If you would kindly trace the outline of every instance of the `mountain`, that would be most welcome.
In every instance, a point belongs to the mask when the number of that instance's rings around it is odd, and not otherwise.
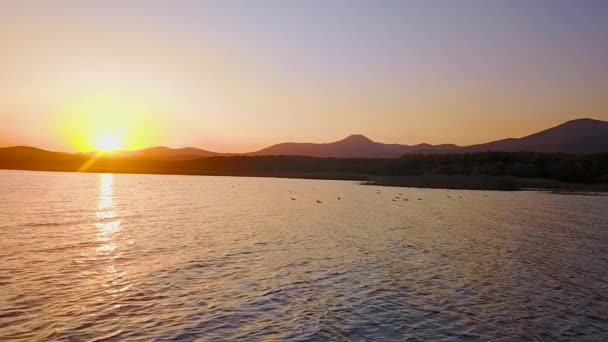
[[[389,154],[402,154],[403,152],[401,145],[387,145],[375,142],[362,135],[351,135],[342,140],[330,143],[300,143],[290,142],[277,144],[249,154],[252,155],[296,155],[320,157],[349,157],[372,156],[376,157]]]
[[[2,152],[1,156],[6,159],[24,160],[37,159],[50,157],[63,156],[68,157],[72,154],[67,153],[57,152],[53,152],[33,147],[25,146],[14,146],[8,147],[0,148],[1,153]]]
[[[608,122],[604,121],[589,119],[576,119],[537,133],[520,138],[505,139],[487,143],[462,147],[462,152],[496,151],[517,152],[522,151],[552,153],[565,153],[576,154],[608,152]]]
[[[0,148],[0,168],[32,170],[55,170],[59,171],[68,170],[72,171],[78,169],[88,157],[78,154],[74,154],[59,152],[53,152],[26,146],[15,146],[13,147]]]
[[[411,145],[385,144],[373,141],[362,135],[352,135],[342,140],[330,143],[285,143],[274,145],[256,152],[251,153],[248,155],[296,155],[322,157],[391,158],[410,153],[435,154],[495,151],[517,152],[521,151],[553,153],[570,153],[574,154],[608,152],[608,122],[590,119],[577,119],[525,137],[504,139],[482,144],[466,146],[459,146],[451,144],[435,145],[425,144]]]
[[[409,152],[419,149],[440,150],[447,150],[457,147],[454,145],[440,145],[434,146],[426,144],[416,145],[412,146],[396,144],[387,144],[375,142],[360,134],[351,135],[342,140],[330,143],[295,143],[291,142],[278,144],[249,154],[250,155],[297,155],[318,157],[361,158],[386,158],[397,157]]]
[[[216,156],[226,156],[228,154],[209,151],[192,147],[178,148],[175,149],[163,146],[158,146],[140,150],[119,152],[115,155],[123,157],[142,157],[151,158],[174,159],[193,159]]]
[[[360,134],[351,135],[344,139],[329,143],[300,143],[290,142],[274,145],[255,152],[238,154],[219,153],[191,147],[179,148],[175,149],[162,146],[133,151],[123,151],[115,153],[111,157],[183,160],[197,159],[206,157],[239,155],[254,156],[284,155],[322,157],[351,158],[395,158],[407,154],[430,154],[463,153],[490,151],[518,152],[522,151],[531,152],[582,154],[608,152],[608,122],[590,119],[576,119],[522,138],[509,138],[486,143],[467,146],[459,146],[451,144],[434,145],[426,144],[411,145],[387,144],[376,142]],[[30,147],[16,146],[3,151],[2,158],[32,159],[42,157],[43,152],[49,152]],[[75,155],[83,157],[90,157],[94,154],[78,154],[56,153],[53,158],[70,158]]]

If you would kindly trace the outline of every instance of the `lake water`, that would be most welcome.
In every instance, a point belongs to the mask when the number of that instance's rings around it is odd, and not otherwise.
[[[127,175],[0,171],[0,340],[144,340],[383,340],[596,341],[608,341],[608,197],[521,192],[456,191],[364,186],[352,182],[336,181],[189,176]]]

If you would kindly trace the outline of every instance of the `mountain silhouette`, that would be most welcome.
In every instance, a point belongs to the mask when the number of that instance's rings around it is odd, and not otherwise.
[[[386,144],[373,141],[363,135],[355,134],[336,142],[328,143],[285,143],[274,145],[256,152],[251,153],[248,155],[297,155],[319,157],[358,158],[388,158],[397,157],[418,150],[449,150],[458,146],[449,144],[439,145],[420,144],[411,146],[398,144]]]
[[[375,142],[360,134],[351,135],[342,140],[330,143],[298,143],[290,142],[278,144],[249,154],[250,155],[297,155],[319,157],[385,157],[403,154],[404,151],[402,145],[383,144]]]
[[[517,139],[513,138],[500,140],[488,143],[469,146],[462,148],[463,152],[495,151],[516,152],[522,151],[533,152],[558,153],[568,153],[575,154],[608,152],[608,122],[604,121],[589,119],[572,120],[552,128],[530,135]]]
[[[131,151],[125,151],[117,153],[118,156],[125,157],[143,157],[152,158],[175,159],[193,159],[216,156],[226,156],[230,154],[209,151],[192,147],[176,148],[171,148],[163,146],[158,146],[139,150]]]
[[[428,144],[407,145],[395,144],[386,144],[374,141],[361,134],[354,134],[336,142],[324,143],[303,143],[289,142],[277,144],[254,152],[236,154],[215,152],[192,147],[178,148],[172,148],[161,146],[132,151],[122,151],[115,153],[113,157],[162,159],[179,160],[197,159],[206,157],[239,155],[248,156],[265,156],[280,155],[345,158],[395,158],[407,154],[431,154],[466,153],[492,151],[515,152],[535,152],[581,154],[608,152],[608,122],[591,119],[575,119],[542,131],[520,138],[509,138],[476,145],[462,146],[451,144],[432,145]],[[41,158],[45,151],[31,147],[21,146],[15,146],[4,150],[4,156],[10,155],[15,156],[21,154],[30,158]],[[73,154],[61,153],[54,157],[68,158]],[[72,155],[93,155],[93,153]]]
[[[459,146],[452,144],[433,145],[427,144],[410,145],[386,144],[375,142],[362,135],[352,135],[342,140],[330,143],[282,143],[248,154],[252,155],[297,155],[319,157],[389,158],[397,157],[409,153],[436,154],[493,151],[518,152],[573,153],[574,154],[608,152],[608,122],[590,119],[576,119],[543,131],[521,138],[514,138],[504,139],[487,143],[467,146]]]

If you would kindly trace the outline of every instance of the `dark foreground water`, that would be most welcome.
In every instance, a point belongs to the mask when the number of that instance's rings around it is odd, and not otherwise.
[[[608,197],[558,195],[535,192],[492,192],[383,188],[357,185],[351,182],[249,178],[90,174],[0,171],[0,340],[235,340],[369,340],[608,341]]]

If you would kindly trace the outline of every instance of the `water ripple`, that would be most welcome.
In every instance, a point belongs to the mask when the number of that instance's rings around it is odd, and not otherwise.
[[[437,341],[484,340],[499,341],[540,340],[608,340],[608,229],[608,197],[570,196],[531,192],[513,193],[384,188],[379,195],[373,187],[335,181],[179,176],[78,174],[1,171],[0,193],[8,194],[0,210],[0,339],[25,340],[105,341],[278,340],[311,341],[336,340]],[[391,201],[398,193],[425,201]]]

